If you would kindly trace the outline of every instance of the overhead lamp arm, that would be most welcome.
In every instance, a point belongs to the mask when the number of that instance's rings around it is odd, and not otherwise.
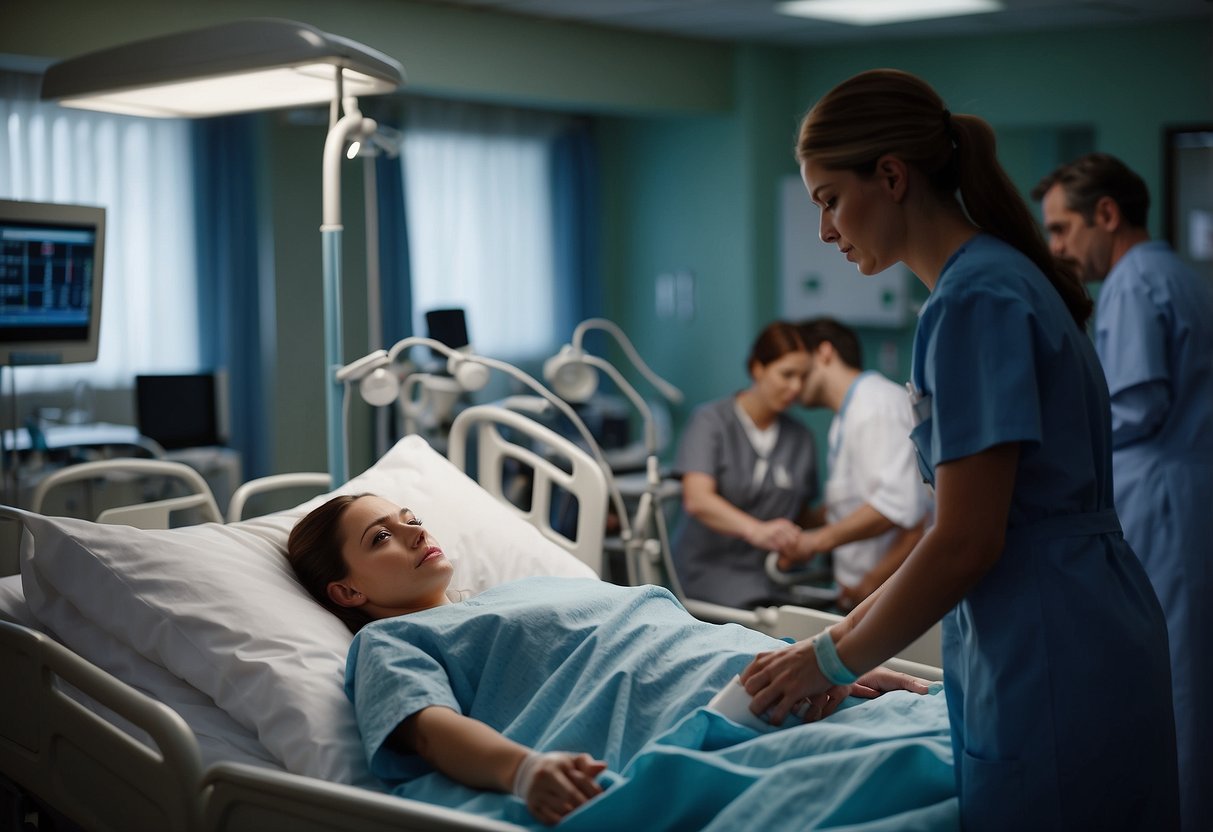
[[[635,349],[630,340],[618,325],[606,318],[589,318],[576,325],[570,344],[575,352],[583,352],[582,343],[585,334],[592,329],[599,329],[610,333],[620,345],[631,362],[668,400],[675,404],[682,403],[684,396],[678,388],[656,374],[647,364]]]

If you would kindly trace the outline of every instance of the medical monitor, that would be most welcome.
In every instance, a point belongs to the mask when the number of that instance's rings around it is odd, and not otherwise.
[[[0,364],[31,365],[92,362],[97,359],[101,307],[105,226],[105,209],[99,207],[0,200]]]
[[[215,375],[210,373],[187,374],[135,375],[136,419],[140,434],[153,440],[166,450],[223,445],[223,441],[220,435],[219,414]]]
[[[427,311],[425,315],[428,337],[433,339],[453,349],[462,350],[470,347],[465,311],[461,308],[446,308]],[[431,349],[431,354],[435,357],[445,361],[445,356],[437,354]]]

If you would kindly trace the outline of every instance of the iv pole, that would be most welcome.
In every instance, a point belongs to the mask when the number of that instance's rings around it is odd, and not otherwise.
[[[330,126],[324,147],[322,188],[323,210],[321,230],[322,241],[326,387],[326,430],[329,472],[334,488],[348,479],[347,464],[341,427],[342,383],[336,379],[336,370],[343,366],[341,291],[342,258],[341,163],[346,145],[354,137],[371,135],[377,128],[376,121],[362,116],[355,99],[343,99],[342,69],[339,65],[336,69],[336,93],[331,111]],[[342,105],[346,114],[339,119],[335,118]]]

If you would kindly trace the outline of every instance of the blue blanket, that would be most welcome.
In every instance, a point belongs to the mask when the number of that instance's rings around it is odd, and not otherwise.
[[[896,693],[846,707],[825,721],[756,733],[702,707],[759,652],[782,647],[783,642],[735,625],[711,625],[693,619],[664,588],[624,588],[593,580],[532,578],[500,586],[462,603],[374,623],[363,630],[351,645],[346,682],[373,771],[399,795],[541,829],[520,802],[511,796],[468,789],[433,771],[422,759],[387,748],[385,739],[402,720],[426,706],[441,705],[487,723],[512,739],[538,750],[584,751],[607,762],[606,792],[565,819],[561,829],[642,829],[952,829],[957,827],[957,807],[944,695]]]

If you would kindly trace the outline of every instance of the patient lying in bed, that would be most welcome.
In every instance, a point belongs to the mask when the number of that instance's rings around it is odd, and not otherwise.
[[[309,514],[292,531],[287,553],[301,582],[318,601],[358,633],[350,649],[345,678],[372,771],[402,795],[528,825],[563,821],[567,828],[773,828],[802,829],[839,822],[857,828],[898,818],[899,828],[953,828],[957,820],[950,744],[942,695],[926,696],[926,683],[883,669],[863,678],[853,693],[867,697],[894,691],[860,707],[845,707],[819,725],[756,733],[701,707],[757,654],[782,642],[736,625],[710,625],[695,620],[661,587],[624,588],[590,579],[531,578],[500,585],[459,603],[450,591],[451,564],[417,516],[377,496],[337,497]]]

